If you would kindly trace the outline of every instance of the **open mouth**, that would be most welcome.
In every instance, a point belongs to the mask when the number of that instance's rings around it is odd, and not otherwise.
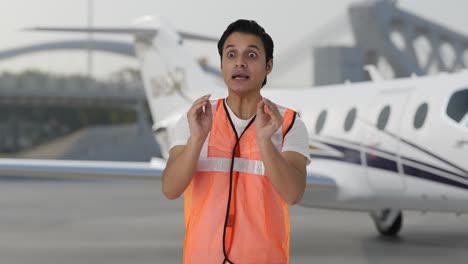
[[[236,74],[232,76],[232,79],[237,80],[244,80],[249,79],[249,76],[246,74]]]

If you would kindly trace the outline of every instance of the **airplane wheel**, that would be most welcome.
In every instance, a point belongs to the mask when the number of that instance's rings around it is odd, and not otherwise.
[[[403,216],[400,210],[395,210],[387,209],[376,213],[372,211],[371,216],[378,231],[384,237],[393,237],[397,236],[402,227],[403,223]]]

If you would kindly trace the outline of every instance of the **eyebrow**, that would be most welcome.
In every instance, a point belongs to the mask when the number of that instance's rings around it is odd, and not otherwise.
[[[259,50],[258,46],[254,45],[248,45],[249,48],[253,48]],[[236,46],[234,45],[231,44],[227,45],[225,49],[232,48]]]

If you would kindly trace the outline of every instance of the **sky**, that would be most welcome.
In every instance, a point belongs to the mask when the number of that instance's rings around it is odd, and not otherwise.
[[[158,14],[167,17],[177,29],[216,37],[220,36],[229,23],[239,18],[255,19],[271,35],[275,43],[275,58],[284,58],[298,52],[303,55],[290,70],[275,66],[272,75],[273,85],[307,86],[312,84],[312,66],[310,49],[300,50],[304,43],[314,42],[310,39],[337,18],[345,16],[349,5],[359,1],[353,0],[332,0],[328,1],[306,0],[277,1],[273,0],[238,0],[234,1],[212,0],[184,1],[180,0],[93,0],[93,26],[128,26],[137,18],[145,15]],[[87,35],[57,33],[29,32],[21,29],[36,26],[86,26],[88,22],[88,5],[92,0],[0,0],[0,50],[57,40],[78,39],[85,39]],[[22,56],[0,62],[0,71],[18,72],[27,69],[37,69],[48,72],[69,74],[78,73],[87,74],[87,59],[86,52],[74,51],[55,51]],[[431,19],[457,31],[468,34],[468,19],[465,14],[468,9],[468,1],[450,0],[399,0],[398,6],[408,11]],[[93,77],[105,78],[122,67],[138,67],[138,62],[134,59],[125,58],[98,52],[93,54]],[[194,56],[198,58],[205,57],[212,66],[220,67],[215,43],[189,43]],[[329,36],[322,39],[320,45],[335,41],[348,42],[352,39],[339,33],[330,32]],[[131,42],[131,37],[103,37]]]

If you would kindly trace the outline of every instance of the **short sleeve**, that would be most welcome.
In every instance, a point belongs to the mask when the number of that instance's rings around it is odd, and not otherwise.
[[[190,131],[188,123],[187,115],[183,114],[177,122],[170,134],[171,140],[170,146],[169,150],[178,145],[186,145],[189,137],[190,137]]]
[[[306,157],[308,161],[307,164],[311,163],[310,162],[309,144],[308,135],[307,129],[302,119],[297,115],[292,127],[286,135],[284,141],[283,145],[282,152],[287,151],[294,151],[299,153]]]

